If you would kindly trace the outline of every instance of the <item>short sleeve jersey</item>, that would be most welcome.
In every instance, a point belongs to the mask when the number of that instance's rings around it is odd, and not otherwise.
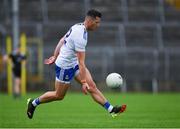
[[[78,64],[78,60],[76,54],[76,52],[85,52],[85,48],[87,44],[87,37],[88,35],[85,27],[83,23],[79,23],[72,26],[68,32],[67,32],[65,36],[64,43],[61,48],[60,51],[60,53],[57,58],[55,63],[56,63],[57,66],[64,68],[70,68],[74,67]]]
[[[26,56],[22,54],[12,53],[8,56],[12,59],[13,65],[13,69],[18,70],[22,69],[21,68],[21,62],[26,59]]]

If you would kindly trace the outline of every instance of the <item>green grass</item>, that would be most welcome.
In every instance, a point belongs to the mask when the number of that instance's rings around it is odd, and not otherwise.
[[[25,127],[34,128],[39,128],[37,127],[46,128],[118,128],[122,127],[129,128],[133,127],[134,128],[170,128],[180,127],[180,94],[159,94],[155,95],[151,94],[133,94],[109,93],[105,94],[105,95],[113,105],[114,104],[126,103],[128,106],[126,112],[115,118],[113,118],[100,106],[92,101],[91,100],[90,96],[86,96],[81,93],[68,93],[63,101],[48,103],[50,104],[43,104],[38,107],[32,120],[29,120],[26,115],[26,99],[29,97],[36,97],[41,94],[29,94],[25,97],[18,100],[16,100],[4,94],[0,94],[0,128],[20,127],[27,128]]]

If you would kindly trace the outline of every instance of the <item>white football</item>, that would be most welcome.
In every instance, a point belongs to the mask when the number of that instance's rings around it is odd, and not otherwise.
[[[106,83],[108,87],[112,88],[116,88],[117,87],[122,86],[123,82],[123,80],[120,74],[116,73],[110,73],[107,77],[106,79]]]

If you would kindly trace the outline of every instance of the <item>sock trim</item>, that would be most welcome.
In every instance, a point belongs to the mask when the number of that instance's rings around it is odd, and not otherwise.
[[[111,112],[113,108],[113,107],[108,101],[103,105],[105,109],[109,112]]]
[[[111,112],[113,108],[113,106],[111,104],[108,109],[108,112]]]
[[[35,107],[40,104],[40,101],[38,97],[37,99],[33,100],[32,104],[34,105],[32,106],[36,106]]]
[[[108,101],[104,104],[104,108],[108,110],[108,109],[110,105],[110,103]]]

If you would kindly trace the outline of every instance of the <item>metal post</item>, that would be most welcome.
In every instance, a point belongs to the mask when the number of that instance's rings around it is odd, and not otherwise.
[[[158,82],[156,78],[153,78],[152,81],[152,85],[153,93],[158,93]]]
[[[158,73],[157,74],[158,70],[159,63],[158,60],[158,51],[154,50],[153,54],[154,56],[154,66],[153,73],[154,71],[152,82],[152,87],[153,93],[157,93],[158,91],[158,81],[157,77]]]
[[[121,48],[126,49],[126,45],[125,32],[125,26],[121,24],[119,24],[118,27],[119,40],[120,46]]]
[[[122,12],[123,18],[123,20],[124,24],[128,22],[128,9],[127,0],[121,0],[121,6],[122,10],[123,14]]]
[[[159,24],[157,24],[156,27],[157,30],[155,31],[157,32],[156,37],[157,35],[158,48],[159,50],[163,50],[164,47],[162,35],[162,26]]]
[[[170,74],[169,70],[170,72],[169,68],[170,70],[170,55],[168,51],[166,49],[164,52],[165,60],[164,59],[165,68],[165,79],[167,82],[170,78],[168,77],[170,77],[169,72]]]
[[[121,90],[124,94],[125,93],[127,92],[127,88],[126,79],[123,79],[123,87],[122,85]]]
[[[13,46],[15,50],[18,46],[19,42],[19,0],[13,0],[13,5],[12,6],[13,10],[12,8],[13,12]]]
[[[164,24],[165,22],[164,8],[164,0],[160,0],[158,1],[159,3],[159,9],[158,7],[159,11],[159,14],[161,23]]]
[[[122,92],[125,92],[123,93],[127,92],[127,66],[128,62],[127,64],[128,60],[128,52],[126,48],[123,52],[122,50],[123,54],[123,59],[124,57],[123,63],[124,73],[124,77],[123,77],[124,79],[123,82],[124,80],[123,85]]]

